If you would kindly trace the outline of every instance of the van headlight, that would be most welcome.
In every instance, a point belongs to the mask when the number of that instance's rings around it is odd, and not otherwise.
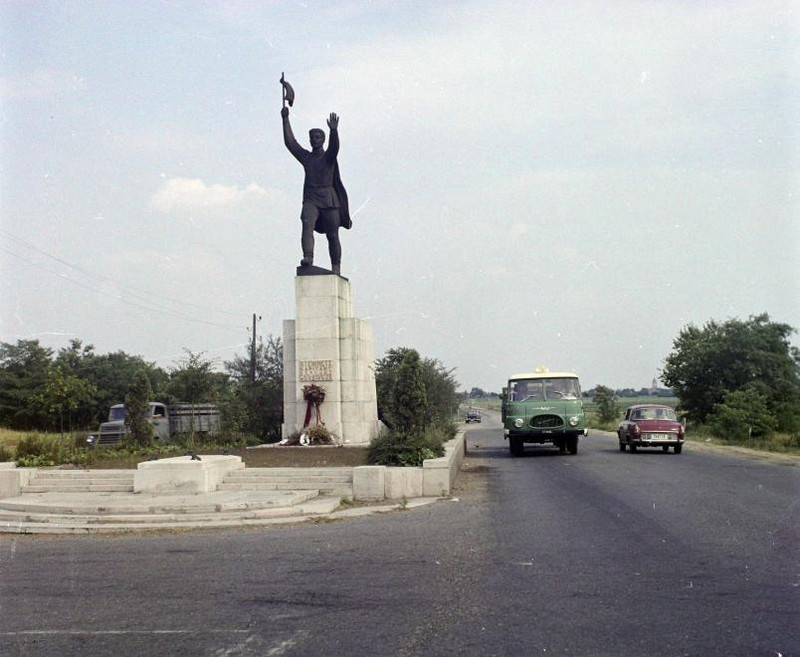
[[[569,418],[569,424],[574,427],[578,425],[579,421],[579,420],[577,416],[573,416]]]
[[[514,423],[514,424],[516,428],[520,428],[523,426],[524,422],[525,421],[521,418],[517,418]]]

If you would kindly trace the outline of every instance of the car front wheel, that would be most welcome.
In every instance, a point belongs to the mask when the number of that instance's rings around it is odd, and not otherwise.
[[[626,448],[626,444],[621,441],[619,443],[619,449],[621,452],[625,452]]]
[[[680,454],[682,450],[682,445],[679,444],[674,446],[674,450],[675,454]]]

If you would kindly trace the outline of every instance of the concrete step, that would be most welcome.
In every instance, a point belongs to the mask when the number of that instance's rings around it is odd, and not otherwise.
[[[232,495],[224,493],[201,495],[167,495],[157,496],[137,495],[99,494],[91,497],[80,494],[63,494],[48,492],[40,495],[28,494],[0,500],[0,513],[8,512],[30,514],[48,514],[65,516],[147,515],[177,514],[186,517],[198,514],[252,511],[296,506],[313,500],[319,496],[315,491],[276,491],[255,495]]]
[[[62,492],[133,492],[134,470],[71,470],[39,469],[22,489],[24,493]]]
[[[122,485],[133,485],[134,481],[133,477],[127,478],[87,477],[71,479],[67,478],[35,477],[30,480],[30,485],[49,486],[59,486],[66,487],[93,484]]]
[[[344,483],[335,483],[321,484],[317,482],[304,482],[300,481],[282,482],[236,483],[230,483],[226,481],[218,485],[218,491],[288,491],[292,490],[301,491],[305,490],[316,491],[322,495],[335,495],[352,497],[353,492],[353,488],[352,484]]]
[[[67,492],[82,492],[86,493],[97,492],[122,492],[133,493],[134,487],[132,483],[130,485],[113,483],[112,484],[98,483],[90,483],[68,482],[53,484],[46,483],[42,484],[38,482],[21,487],[21,492],[26,493]]]
[[[296,484],[306,488],[324,488],[328,486],[350,485],[354,484],[352,478],[340,477],[240,477],[233,475],[229,475],[225,478],[224,483],[229,484],[240,484],[244,486],[261,485],[278,485],[291,487]]]
[[[221,491],[319,490],[320,494],[352,497],[353,468],[345,467],[321,467],[317,468],[249,468],[230,473],[217,488]]]
[[[133,480],[135,470],[125,469],[70,470],[44,469],[36,469],[35,478],[64,479],[70,480],[91,479],[97,478]]]
[[[312,477],[323,476],[346,477],[352,480],[353,467],[327,467],[305,468],[297,467],[293,468],[287,467],[264,467],[262,468],[254,467],[244,469],[236,472],[231,475],[249,477],[261,477],[265,476],[274,477]]]
[[[257,526],[285,522],[296,522],[332,513],[340,504],[340,498],[330,497],[313,499],[295,505],[233,512],[153,514],[111,514],[66,516],[68,515],[0,512],[0,532],[13,533],[41,533],[66,534],[107,533],[175,529],[198,529]]]
[[[205,523],[223,520],[237,520],[267,518],[280,518],[307,514],[311,512],[318,513],[329,513],[340,505],[340,499],[333,497],[320,498],[316,497],[293,504],[248,509],[193,512],[133,513],[115,512],[91,514],[69,514],[4,510],[0,509],[0,524],[5,523],[21,522],[44,524],[96,525],[101,524],[169,524],[193,522]]]

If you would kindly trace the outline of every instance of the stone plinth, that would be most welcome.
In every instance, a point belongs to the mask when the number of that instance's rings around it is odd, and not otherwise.
[[[229,472],[244,468],[240,457],[232,455],[202,455],[199,460],[192,460],[190,456],[175,457],[139,463],[134,476],[134,493],[204,493],[216,491],[219,484]]]
[[[302,394],[303,386],[312,383],[322,386],[326,392],[326,398],[320,409],[324,425],[346,445],[366,445],[378,433],[377,404],[374,372],[372,327],[364,320],[353,317],[349,281],[341,276],[330,275],[299,276],[295,277],[296,320],[283,320],[284,364],[284,421],[282,432],[284,438],[303,428],[307,407]]]

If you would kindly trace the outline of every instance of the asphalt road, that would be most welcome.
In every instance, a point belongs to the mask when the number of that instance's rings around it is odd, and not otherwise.
[[[620,454],[613,436],[596,434],[582,441],[575,457],[531,448],[523,458],[511,458],[495,417],[484,415],[484,423],[468,427],[469,456],[458,482],[457,499],[410,511],[332,523],[249,530],[110,537],[0,537],[0,655],[427,655],[800,656],[800,561],[798,557],[798,468],[687,445],[682,455],[652,450]]]

